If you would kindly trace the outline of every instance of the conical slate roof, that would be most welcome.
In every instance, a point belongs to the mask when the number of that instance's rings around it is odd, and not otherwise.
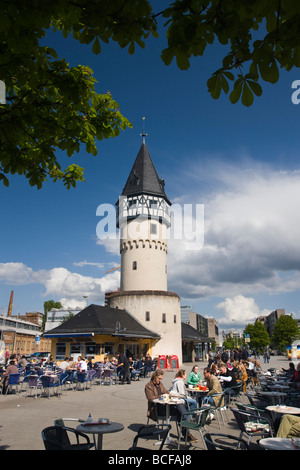
[[[91,304],[80,312],[62,324],[44,333],[44,337],[85,336],[90,336],[93,334],[98,334],[102,335],[106,334],[116,336],[124,336],[146,338],[160,338],[159,334],[147,329],[134,317],[125,309],[111,308],[107,306],[102,306]]]
[[[139,194],[147,194],[162,197],[169,202],[164,190],[164,181],[159,178],[156,170],[146,145],[143,141],[126,183],[122,192],[122,196],[131,196]]]

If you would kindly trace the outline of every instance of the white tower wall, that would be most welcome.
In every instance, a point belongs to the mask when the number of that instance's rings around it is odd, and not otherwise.
[[[112,294],[110,298],[110,307],[117,307],[121,309],[126,309],[139,321],[147,328],[159,334],[162,337],[152,347],[152,356],[167,355],[177,355],[180,365],[182,361],[181,318],[180,299],[177,294],[170,292],[148,291],[129,291],[127,292],[120,292]]]
[[[145,290],[162,290],[167,291],[167,253],[166,226],[158,221],[145,219],[144,220],[134,219],[121,228],[121,240],[120,244],[121,262],[121,282],[120,291]]]

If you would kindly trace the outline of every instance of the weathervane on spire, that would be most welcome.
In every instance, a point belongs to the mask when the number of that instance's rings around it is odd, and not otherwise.
[[[144,133],[140,134],[143,138],[143,144],[145,144],[145,137],[148,135],[145,131],[145,117],[141,118],[143,119],[143,132]]]

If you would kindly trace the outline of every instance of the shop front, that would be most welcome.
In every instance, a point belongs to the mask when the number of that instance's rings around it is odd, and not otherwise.
[[[127,354],[131,354],[135,357],[143,355],[147,352],[151,355],[152,347],[159,339],[159,335],[145,328],[126,311],[119,309],[115,309],[105,306],[91,305],[61,325],[51,330],[46,332],[44,336],[51,339],[51,353],[57,361],[64,359],[65,356],[76,358],[80,355],[86,358],[89,357],[94,361],[103,361],[105,356],[113,357],[118,351]]]

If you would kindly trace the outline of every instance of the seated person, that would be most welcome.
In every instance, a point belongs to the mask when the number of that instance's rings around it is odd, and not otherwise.
[[[199,371],[199,367],[196,365],[194,366],[193,366],[192,370],[189,375],[187,380],[187,384],[189,385],[193,385],[193,386],[198,384],[201,380],[201,375]]]
[[[300,437],[300,416],[286,414],[282,416],[280,424],[277,432],[276,437],[285,438]]]
[[[58,367],[65,372],[65,371],[70,369],[69,360],[69,358],[67,357],[65,357],[64,361],[61,362]]]
[[[9,376],[10,374],[14,374],[18,373],[18,369],[16,365],[15,364],[15,360],[13,359],[14,360],[10,360],[9,364],[6,369],[2,376],[3,385],[2,390],[2,394],[5,394],[8,386]]]
[[[148,407],[147,416],[153,420],[157,422],[157,410],[155,404],[152,400],[159,398],[163,395],[169,393],[165,387],[162,382],[164,371],[160,369],[156,369],[152,374],[150,382],[147,383],[145,387],[145,392],[148,402]],[[181,418],[187,411],[185,405],[181,404],[173,405],[171,411],[175,412],[174,416],[176,417],[177,422],[180,422]],[[165,415],[165,406],[162,404],[158,406],[161,416]],[[197,442],[197,439],[193,437],[189,432],[187,438],[188,442]]]
[[[133,359],[132,357],[129,357],[129,368],[132,380],[138,380],[140,373],[138,370],[136,370]]]
[[[179,369],[175,376],[175,377],[172,382],[172,386],[170,390],[170,395],[179,395],[184,398],[185,401],[190,409],[192,410],[197,407],[197,400],[188,396],[188,394],[187,390],[185,386],[186,375],[186,371],[183,369]]]
[[[230,401],[230,397],[235,395],[238,393],[236,388],[238,385],[235,375],[234,371],[233,370],[229,370],[225,364],[221,364],[220,369],[220,374],[217,378],[223,382],[223,390],[225,394],[228,398],[227,398],[226,403],[227,405]]]

